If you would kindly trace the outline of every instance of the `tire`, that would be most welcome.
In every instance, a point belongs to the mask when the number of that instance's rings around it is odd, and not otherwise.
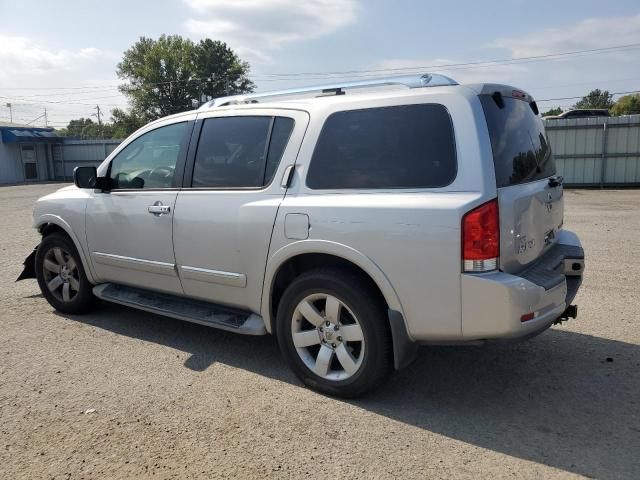
[[[348,398],[359,396],[379,386],[391,372],[393,367],[391,334],[389,328],[385,306],[377,294],[360,275],[344,270],[331,268],[314,270],[302,274],[291,283],[281,297],[276,318],[276,333],[282,354],[296,375],[309,387],[323,393]]]
[[[45,236],[36,252],[35,265],[36,275],[42,294],[54,309],[60,312],[71,314],[79,314],[89,311],[95,304],[95,298],[92,293],[93,286],[87,278],[79,255],[71,239],[64,234],[56,232]]]

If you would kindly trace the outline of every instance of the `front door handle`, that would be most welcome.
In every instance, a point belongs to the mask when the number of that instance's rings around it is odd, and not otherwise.
[[[152,205],[148,207],[148,212],[157,216],[158,216],[170,213],[170,206],[166,205],[163,205],[160,201],[156,202]]]

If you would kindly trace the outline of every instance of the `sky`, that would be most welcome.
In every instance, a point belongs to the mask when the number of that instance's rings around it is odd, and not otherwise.
[[[441,72],[462,83],[482,81],[511,84],[532,93],[543,110],[552,106],[570,107],[577,100],[564,97],[582,96],[595,87],[615,92],[640,91],[640,2],[636,0],[536,0],[477,1],[473,0],[115,0],[108,1],[74,0],[0,0],[0,121],[9,121],[10,112],[5,103],[11,103],[14,122],[43,126],[45,107],[49,126],[63,127],[70,119],[94,115],[96,104],[107,114],[114,107],[127,107],[126,98],[119,94],[116,67],[124,52],[142,36],[156,38],[162,34],[178,34],[197,41],[207,37],[224,41],[251,65],[251,76],[259,91],[416,72]],[[622,48],[552,57],[530,58],[611,47]],[[509,62],[458,65],[504,59]]]

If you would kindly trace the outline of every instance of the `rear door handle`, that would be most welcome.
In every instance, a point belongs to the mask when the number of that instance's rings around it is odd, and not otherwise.
[[[148,207],[148,212],[157,216],[170,213],[170,206],[161,204],[160,202],[157,202],[152,205]]]
[[[285,188],[289,188],[291,184],[291,181],[293,177],[294,167],[294,165],[291,165],[287,166],[283,175],[281,183],[281,187]]]

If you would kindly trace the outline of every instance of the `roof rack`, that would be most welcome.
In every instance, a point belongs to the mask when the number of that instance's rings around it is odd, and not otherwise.
[[[343,89],[350,89],[374,87],[378,86],[401,85],[411,88],[416,88],[453,85],[459,85],[456,81],[444,75],[427,73],[426,74],[401,76],[390,77],[360,81],[351,81],[326,85],[322,85],[268,92],[251,94],[242,94],[217,98],[207,102],[200,107],[199,110],[231,105],[251,103],[258,103],[258,99],[262,99],[271,97],[288,96],[309,93],[318,93],[326,95],[341,95],[345,93]]]

